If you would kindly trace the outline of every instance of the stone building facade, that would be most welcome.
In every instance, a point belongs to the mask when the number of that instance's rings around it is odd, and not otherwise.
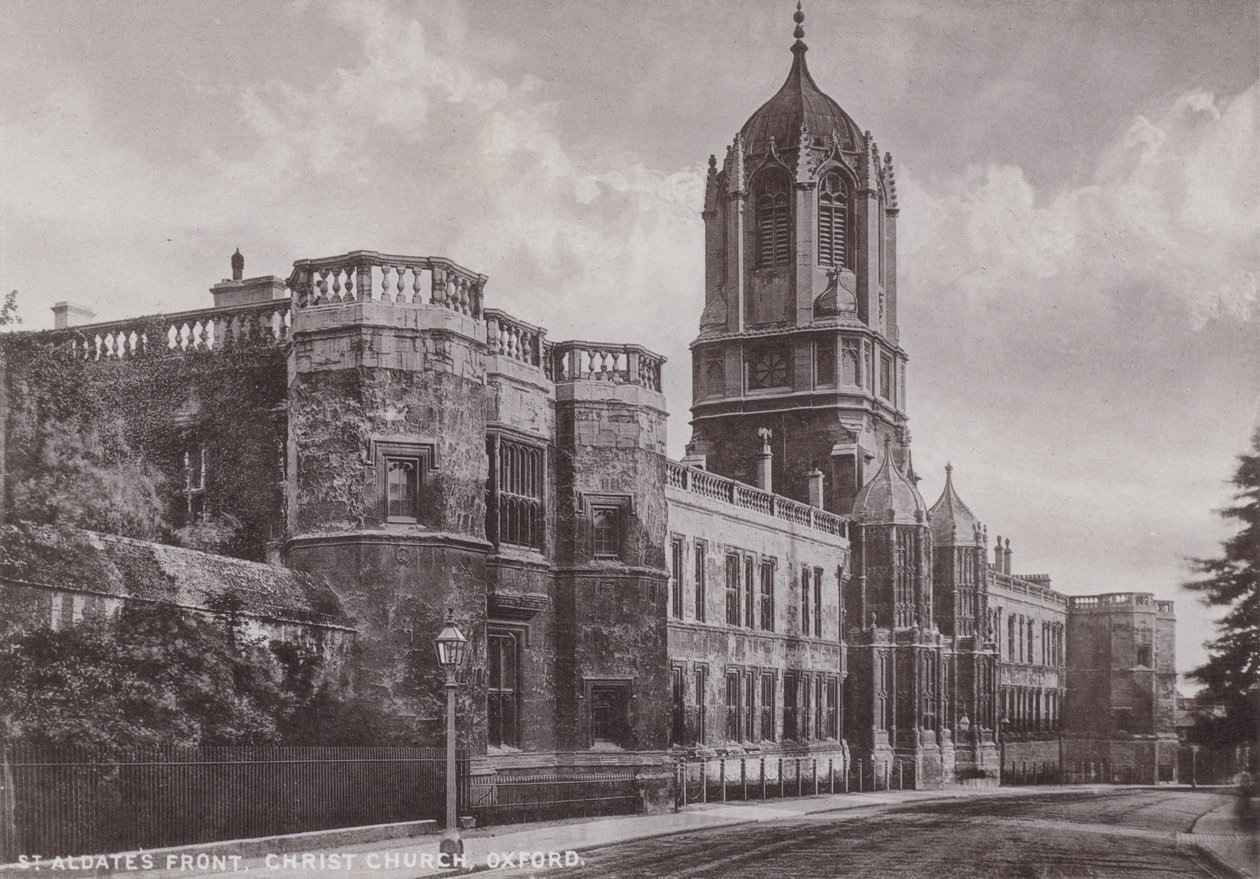
[[[89,422],[116,424],[133,447],[167,475],[168,500],[179,523],[232,516],[245,535],[227,551],[335,602],[310,624],[352,633],[356,645],[342,657],[348,684],[412,720],[419,741],[442,738],[441,675],[431,645],[448,607],[470,640],[470,664],[459,692],[460,736],[485,774],[560,765],[662,766],[697,753],[806,755],[879,767],[899,761],[922,788],[998,777],[1001,759],[1068,760],[1066,740],[1080,753],[1172,732],[1172,606],[1148,600],[1067,599],[1043,577],[1011,574],[1009,541],[987,557],[988,532],[948,480],[941,498],[929,508],[916,487],[906,404],[908,361],[898,330],[895,163],[811,78],[799,10],[789,73],[780,90],[741,127],[719,163],[711,157],[704,206],[705,303],[693,349],[692,436],[683,462],[668,459],[662,357],[634,343],[551,342],[545,330],[489,306],[486,276],[446,259],[361,251],[295,262],[289,277],[246,277],[239,250],[209,309],[93,325],[64,303],[53,331],[2,337],[4,492],[35,467],[36,424],[60,404]],[[5,551],[4,601],[40,582],[39,570],[12,573],[24,553]],[[47,586],[49,616],[65,580]]]

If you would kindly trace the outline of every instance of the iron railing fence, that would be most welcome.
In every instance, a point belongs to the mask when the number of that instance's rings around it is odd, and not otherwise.
[[[498,775],[475,800],[471,813],[479,826],[542,821],[564,818],[634,814],[643,810],[643,799],[638,774],[632,769],[589,771],[558,771],[525,775]]]
[[[446,770],[444,749],[387,747],[144,747],[106,752],[87,748],[20,745],[0,747],[0,863],[11,862],[21,855],[59,856],[127,851],[421,819],[444,820]],[[469,801],[468,759],[463,754],[457,762],[458,801],[462,811]]]
[[[708,802],[719,802],[799,797],[824,794],[912,789],[916,787],[915,763],[907,760],[881,761],[854,760],[847,768],[840,757],[743,756],[737,757],[688,759],[676,762],[674,782],[676,807]]]

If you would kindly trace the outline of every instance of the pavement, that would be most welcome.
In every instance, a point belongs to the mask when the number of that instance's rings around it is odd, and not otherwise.
[[[598,818],[477,829],[464,832],[464,861],[456,871],[438,856],[438,836],[370,841],[247,858],[226,856],[199,858],[195,846],[185,850],[188,860],[159,861],[141,874],[148,879],[241,879],[252,875],[272,879],[300,879],[322,873],[377,879],[409,879],[491,869],[506,870],[585,865],[584,851],[680,834],[841,812],[871,813],[901,805],[956,800],[974,801],[994,797],[1041,797],[1058,792],[1084,792],[1115,793],[1119,788],[1111,785],[1074,785],[1046,787],[967,788],[938,791],[898,791],[825,795],[795,799],[695,805],[676,813]],[[1255,840],[1238,832],[1232,818],[1232,802],[1227,800],[1198,818],[1187,833],[1177,833],[1177,845],[1195,849],[1240,877],[1258,877],[1253,855]],[[112,875],[129,875],[122,868]],[[111,875],[98,869],[95,875]]]

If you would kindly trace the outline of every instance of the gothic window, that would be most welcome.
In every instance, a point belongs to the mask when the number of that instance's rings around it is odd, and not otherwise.
[[[915,536],[912,528],[898,527],[895,534],[894,561],[895,619],[897,626],[908,627],[914,623],[914,566],[913,553]]]
[[[836,382],[836,343],[834,338],[824,338],[816,341],[816,385],[824,387],[834,386]]]
[[[1016,620],[1014,615],[1010,615],[1007,620],[1007,657],[1010,662],[1016,660]]]
[[[744,625],[749,628],[753,628],[755,624],[755,609],[756,595],[755,572],[755,559],[751,556],[744,558]]]
[[[707,671],[704,667],[697,667],[694,672],[694,695],[696,710],[696,718],[694,743],[704,743],[706,734],[705,721],[705,691]]]
[[[826,683],[825,738],[834,739],[839,739],[838,716],[838,681],[834,678],[829,678]]]
[[[807,567],[803,567],[801,573],[801,634],[808,636],[810,629],[810,569]]]
[[[519,698],[518,671],[519,647],[517,638],[513,633],[490,630],[487,640],[487,659],[488,673],[487,696],[488,744],[497,747],[519,747]]]
[[[185,524],[194,524],[201,521],[205,514],[205,495],[208,452],[206,445],[200,442],[192,441],[185,444],[184,459],[185,483]]]
[[[892,366],[890,358],[885,354],[881,353],[879,357],[880,369],[880,375],[879,396],[887,400],[892,400]]]
[[[728,671],[726,677],[726,737],[728,741],[740,741],[740,696],[741,690],[739,673],[735,671]]]
[[[860,386],[859,362],[860,350],[857,341],[847,341],[843,342],[840,381],[843,386]]]
[[[761,629],[767,631],[773,631],[775,614],[774,589],[774,563],[770,561],[763,561],[761,567],[761,586],[760,593]]]
[[[683,614],[683,583],[685,563],[685,544],[683,538],[677,537],[672,540],[671,549],[670,613],[675,618],[681,618]]]
[[[728,625],[738,626],[740,621],[740,597],[739,593],[740,577],[740,561],[738,556],[734,554],[727,554],[726,559],[726,621]]]
[[[780,346],[756,349],[748,359],[748,387],[753,390],[783,387],[789,385],[789,364],[786,350]]]
[[[757,741],[757,715],[755,709],[756,702],[757,676],[751,671],[745,675],[745,698],[743,708],[744,730],[744,739],[750,742]]]
[[[684,671],[682,667],[674,666],[671,671],[671,694],[672,698],[671,731],[671,745],[684,745],[685,733]]]
[[[542,550],[544,534],[544,508],[543,495],[545,476],[543,449],[505,438],[492,436],[487,439],[487,448],[490,459],[490,489],[487,500],[487,516],[491,518],[489,530],[498,544],[506,544]]]
[[[810,676],[802,675],[801,698],[798,725],[798,739],[804,741],[812,738],[813,711],[812,704],[813,687]]]
[[[1152,668],[1152,650],[1150,645],[1139,645],[1137,648],[1137,665],[1148,668]]]
[[[622,509],[618,506],[593,506],[592,513],[593,554],[596,558],[615,559],[620,558],[621,554]]]
[[[761,677],[760,724],[760,736],[763,741],[774,741],[775,678],[773,672],[763,672]]]
[[[1027,662],[1032,663],[1034,654],[1033,648],[1034,646],[1034,621],[1030,618],[1027,622]]]
[[[705,390],[706,396],[722,396],[725,391],[725,368],[724,359],[720,356],[713,356],[706,361],[705,372]]]
[[[695,619],[703,622],[706,618],[706,564],[705,559],[706,545],[704,541],[697,540],[695,544],[694,566],[695,570],[694,581],[695,594],[694,598],[695,604]]]
[[[590,695],[590,721],[591,737],[594,745],[624,746],[628,737],[627,698],[627,688],[625,684],[600,684],[591,686]]]
[[[822,637],[822,586],[823,572],[822,568],[815,568],[813,577],[814,599],[814,633],[815,637]]]
[[[821,266],[850,266],[847,241],[848,187],[842,175],[833,172],[824,177],[819,188],[818,205],[818,261]]]
[[[387,503],[387,520],[394,522],[416,522],[418,518],[418,509],[420,474],[420,462],[417,457],[386,457]]]
[[[797,718],[798,680],[796,672],[784,672],[783,722],[783,738],[789,740],[798,739]]]
[[[772,173],[762,179],[756,189],[757,247],[757,268],[768,268],[787,265],[789,260],[789,184],[782,174]]]

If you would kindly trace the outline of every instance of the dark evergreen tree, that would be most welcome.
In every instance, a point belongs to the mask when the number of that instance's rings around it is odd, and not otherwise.
[[[1224,718],[1201,718],[1197,734],[1201,744],[1214,745],[1254,744],[1260,734],[1260,430],[1255,431],[1250,452],[1239,455],[1239,465],[1233,479],[1235,503],[1222,511],[1222,515],[1241,524],[1239,531],[1224,541],[1219,557],[1192,561],[1200,577],[1185,583],[1186,587],[1202,594],[1203,603],[1225,610],[1218,624],[1218,637],[1209,644],[1209,660],[1191,674],[1205,685],[1208,697],[1226,706]]]

